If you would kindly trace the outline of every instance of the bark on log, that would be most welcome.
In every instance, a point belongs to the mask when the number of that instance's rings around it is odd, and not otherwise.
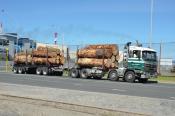
[[[33,51],[33,56],[36,57],[47,57],[47,51]],[[48,58],[58,57],[56,56],[58,55],[60,55],[55,52],[48,52]]]
[[[118,56],[119,55],[119,51],[118,50],[115,50],[114,52],[113,50],[113,54],[114,56]]]
[[[47,47],[39,46],[37,49],[37,51],[47,51],[48,49],[48,52],[56,52],[60,54],[61,50],[60,52],[60,49],[51,47]]]
[[[82,49],[78,51],[78,57],[81,58],[104,58],[102,57],[106,58],[110,58],[112,55],[112,50],[110,49]]]
[[[77,64],[81,66],[94,67],[102,67],[103,65],[103,59],[88,58],[79,58]],[[110,68],[112,66],[112,62],[111,59],[104,59],[104,64],[105,68]]]
[[[85,48],[88,49],[112,49],[112,51],[116,51],[117,50],[118,52],[118,46],[115,44],[100,44],[98,45],[90,45]]]
[[[16,54],[14,61],[17,63],[25,63],[26,61],[26,55],[19,55],[17,56]],[[31,63],[32,62],[32,58],[31,55],[28,55],[27,58],[27,63]]]
[[[102,66],[103,64],[103,59],[99,59],[89,58],[79,58],[78,60],[78,64],[84,66]],[[104,59],[104,64],[108,63],[107,62],[107,59]]]
[[[47,62],[47,58],[42,58],[34,57],[33,60],[34,63],[37,64],[46,64]],[[59,58],[48,58],[48,63],[51,64],[60,64],[60,62]]]

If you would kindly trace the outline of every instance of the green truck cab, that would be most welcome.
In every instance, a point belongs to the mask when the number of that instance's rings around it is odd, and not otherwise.
[[[118,69],[112,70],[109,72],[108,77],[111,80],[118,80],[119,78],[123,78],[123,80],[129,82],[133,82],[136,80],[138,80],[140,82],[147,82],[149,78],[156,78],[157,76],[157,57],[156,52],[154,49],[142,47],[143,46],[130,46],[131,43],[127,43],[124,49],[123,54],[123,58],[121,64],[120,62],[120,66]]]

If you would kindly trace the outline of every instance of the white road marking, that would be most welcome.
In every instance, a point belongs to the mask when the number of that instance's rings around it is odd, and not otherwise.
[[[125,92],[127,90],[117,89],[113,89],[111,90],[116,91]]]

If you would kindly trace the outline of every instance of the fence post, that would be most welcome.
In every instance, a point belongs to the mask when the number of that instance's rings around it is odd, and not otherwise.
[[[8,70],[8,48],[6,48],[6,73]]]
[[[77,45],[76,58],[76,65],[78,62],[78,58],[79,46]]]
[[[67,59],[68,66],[68,70],[69,72],[69,67],[70,69],[69,64],[70,57],[69,52],[69,48],[67,46],[67,51],[66,58],[67,56],[66,60]]]

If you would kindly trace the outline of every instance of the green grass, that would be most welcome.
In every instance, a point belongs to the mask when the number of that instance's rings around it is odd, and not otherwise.
[[[168,76],[159,76],[158,78],[152,79],[150,80],[161,82],[171,82],[175,83],[175,76],[170,76],[172,77]]]

